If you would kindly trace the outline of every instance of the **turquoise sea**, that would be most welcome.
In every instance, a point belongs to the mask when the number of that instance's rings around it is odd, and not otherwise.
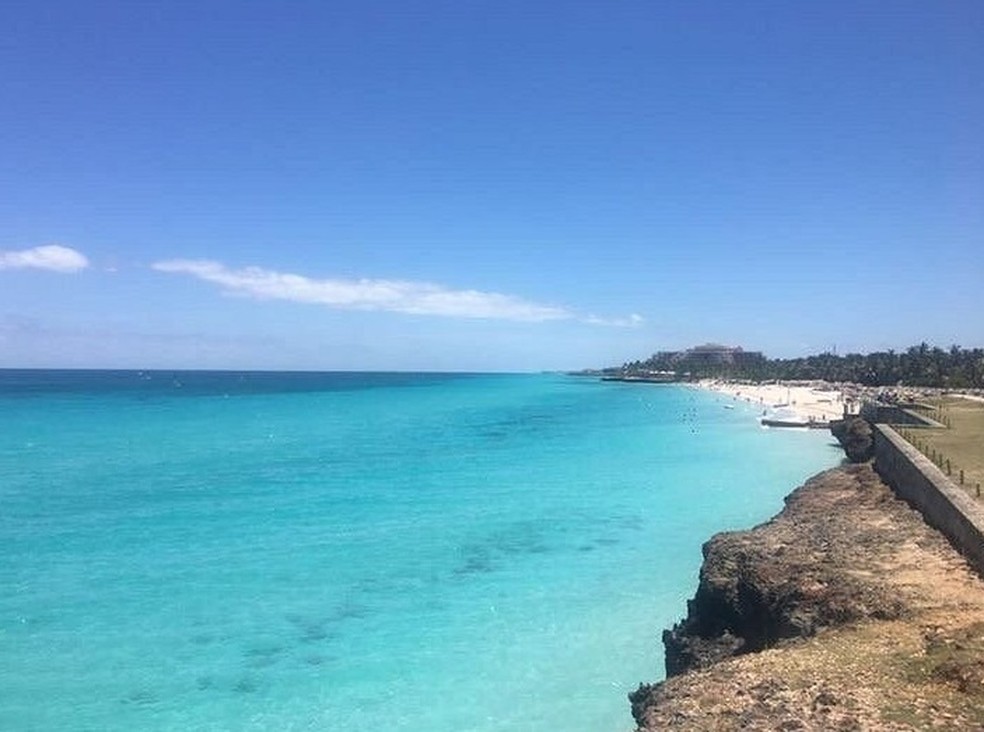
[[[723,410],[722,397],[680,386],[630,385],[557,375],[330,374],[0,371],[0,730],[300,730],[453,732],[624,732],[632,727],[626,693],[662,675],[661,629],[680,617],[695,588],[701,545],[716,530],[751,526],[778,511],[783,496],[810,475],[839,461],[826,433],[761,429],[748,405]]]

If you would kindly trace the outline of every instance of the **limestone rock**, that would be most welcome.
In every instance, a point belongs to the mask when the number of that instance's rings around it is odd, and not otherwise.
[[[671,730],[862,730],[894,732],[932,728],[950,730],[984,729],[984,584],[947,542],[878,478],[870,464],[847,464],[814,477],[787,497],[785,509],[770,521],[748,531],[721,533],[706,543],[698,590],[688,605],[686,618],[665,633],[667,680],[641,686],[629,696],[639,732]]]
[[[838,440],[844,449],[849,461],[856,463],[867,462],[873,458],[874,450],[873,432],[870,423],[859,417],[851,417],[831,423],[831,432]]]

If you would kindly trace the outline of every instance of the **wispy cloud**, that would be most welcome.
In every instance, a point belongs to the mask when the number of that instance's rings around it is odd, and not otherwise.
[[[88,259],[77,250],[59,245],[44,245],[25,250],[9,251],[0,250],[0,270],[9,269],[39,269],[62,273],[74,273],[86,269],[89,265]]]
[[[626,317],[616,318],[605,318],[592,315],[583,318],[582,322],[593,325],[622,328],[631,328],[638,327],[645,323],[645,319],[641,315],[634,313]]]
[[[169,260],[153,263],[153,269],[163,272],[187,274],[222,287],[225,292],[261,299],[275,299],[318,304],[345,309],[398,312],[408,314],[537,322],[570,319],[577,317],[565,308],[532,302],[515,296],[474,290],[457,290],[433,283],[377,279],[344,280],[340,279],[315,279],[296,274],[278,272],[257,267],[231,269],[218,262],[203,260]]]

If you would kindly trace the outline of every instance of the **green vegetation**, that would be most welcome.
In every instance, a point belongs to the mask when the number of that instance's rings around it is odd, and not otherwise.
[[[907,386],[950,388],[984,388],[984,348],[965,349],[955,345],[946,350],[923,343],[901,352],[889,351],[866,354],[839,355],[828,353],[792,359],[770,359],[757,352],[743,352],[739,349],[730,357],[712,359],[699,349],[677,352],[660,352],[643,361],[636,361],[608,371],[631,375],[669,370],[690,378],[712,378],[745,379],[755,381],[780,380],[824,380],[834,382],[852,382],[868,386],[893,386],[901,383]]]
[[[984,490],[984,402],[976,401],[950,396],[929,400],[934,409],[932,417],[948,427],[945,429],[917,428],[901,428],[902,435],[928,457],[957,483],[962,485],[976,497],[978,485]]]

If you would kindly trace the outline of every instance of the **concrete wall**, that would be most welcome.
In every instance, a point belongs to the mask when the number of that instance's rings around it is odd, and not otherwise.
[[[920,511],[927,522],[943,533],[968,560],[978,573],[984,576],[984,507],[947,477],[942,471],[890,427],[881,424],[874,425],[875,453],[875,469],[897,494]]]
[[[916,410],[906,409],[896,405],[877,404],[870,402],[863,405],[860,411],[860,416],[873,424],[897,424],[911,426],[939,427],[945,426],[929,417],[920,413]]]

